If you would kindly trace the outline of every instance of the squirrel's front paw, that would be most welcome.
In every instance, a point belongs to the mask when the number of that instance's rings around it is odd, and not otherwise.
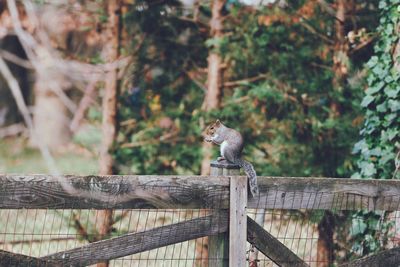
[[[223,157],[219,157],[218,156],[217,161],[222,161],[226,159]]]

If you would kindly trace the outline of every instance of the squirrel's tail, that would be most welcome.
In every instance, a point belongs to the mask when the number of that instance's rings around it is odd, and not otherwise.
[[[252,164],[242,159],[236,159],[236,161],[235,163],[239,165],[244,171],[248,177],[250,191],[253,197],[258,196],[259,192],[257,182],[257,177],[256,173]]]

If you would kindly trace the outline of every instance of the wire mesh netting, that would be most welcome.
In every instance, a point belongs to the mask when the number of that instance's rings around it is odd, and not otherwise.
[[[95,241],[97,236],[96,225],[98,219],[94,210],[0,210],[0,248],[10,252],[37,257],[43,257],[55,253],[76,248]],[[322,263],[318,257],[319,242],[318,217],[322,215],[307,211],[259,210],[249,210],[249,216],[254,219],[258,216],[264,217],[263,228],[270,233],[311,266],[318,266]],[[201,238],[175,244],[112,260],[110,266],[207,266],[209,259],[207,252],[207,238]],[[165,210],[144,209],[140,210],[115,210],[112,231],[109,237],[115,237],[130,233],[142,232],[154,228],[197,218],[209,214],[209,210]],[[360,252],[347,235],[342,241],[336,233],[333,241],[338,246],[335,250],[339,251],[335,261],[340,263],[361,256]],[[400,217],[398,212],[391,212],[385,220],[393,224],[385,241],[383,235],[379,241],[387,249],[398,246],[399,240]],[[353,224],[348,225],[348,231],[357,231],[362,232],[368,221],[361,216],[352,216]],[[261,253],[258,253],[258,266],[278,266]],[[385,223],[382,221],[377,223],[375,228],[377,232],[384,231]],[[361,229],[349,229],[352,227],[358,227]],[[249,255],[251,248],[248,243]],[[356,220],[358,226],[353,226]]]
[[[341,211],[307,210],[259,210],[253,209],[248,211],[248,215],[256,221],[263,225],[263,228],[276,238],[306,263],[311,266],[331,266],[330,263],[334,263],[334,267],[359,258],[368,253],[366,250],[372,246],[380,246],[380,250],[387,250],[399,246],[400,228],[400,212],[392,212],[376,211],[372,212],[364,211]],[[259,266],[277,266],[271,260],[261,253],[258,253]],[[331,250],[330,259],[319,255],[319,253],[326,254],[326,249]],[[323,241],[329,241],[328,245]]]
[[[0,210],[0,246],[3,250],[35,257],[43,257],[55,253],[76,248],[97,240],[98,234],[96,227],[98,218],[96,211],[92,210]],[[110,266],[192,266],[208,259],[207,255],[203,249],[205,238],[191,240],[116,259],[111,261]],[[115,237],[130,233],[142,232],[154,228],[197,218],[205,215],[209,211],[199,210],[166,210],[143,209],[139,210],[114,210],[114,222],[109,237]]]

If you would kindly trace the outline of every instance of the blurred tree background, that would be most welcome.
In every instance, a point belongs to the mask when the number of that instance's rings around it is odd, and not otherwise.
[[[386,179],[399,178],[398,165],[400,115],[399,84],[399,26],[400,0],[360,0],[242,1],[237,0],[193,1],[165,0],[161,1],[123,0],[117,2],[120,19],[120,33],[117,37],[119,59],[127,59],[127,63],[119,68],[116,124],[118,129],[110,151],[113,156],[113,174],[206,174],[211,152],[214,158],[218,151],[203,144],[201,134],[207,124],[218,118],[230,127],[239,130],[245,137],[245,158],[254,164],[258,175],[378,178]],[[95,66],[105,64],[104,48],[108,41],[102,37],[106,31],[110,15],[106,10],[107,1],[60,1],[56,4],[46,1],[33,1],[42,14],[59,12],[58,28],[44,24],[42,31],[50,37],[49,44],[42,40],[43,47],[50,47],[61,58]],[[97,155],[101,138],[98,133],[102,111],[100,98],[104,95],[104,81],[99,77],[89,76],[81,80],[60,70],[57,80],[69,101],[64,101],[54,92],[49,94],[59,102],[53,105],[66,123],[47,129],[49,137],[56,127],[63,133],[62,143],[49,143],[55,151],[73,139],[76,148]],[[327,263],[378,251],[381,243],[374,241],[374,248],[360,249],[360,244],[340,256],[338,252],[344,249],[339,242],[333,243],[333,236],[345,229],[342,239],[346,239],[356,216],[370,216],[375,219],[376,215],[326,213],[303,214],[319,224],[318,258]],[[7,62],[22,88],[26,102],[38,110],[39,96],[49,96],[36,88],[43,83],[36,67],[23,68],[9,57],[9,53],[15,53],[24,62],[30,59],[23,47],[11,45],[19,42],[11,38],[7,5],[1,2],[0,11],[4,24],[0,28],[0,54]],[[3,136],[16,136],[9,128],[22,121],[4,78],[0,74],[0,120]],[[18,6],[22,17],[26,17],[25,29],[36,34],[41,24],[31,25],[26,4]],[[367,228],[363,232],[353,233],[357,242],[357,234],[365,235]]]

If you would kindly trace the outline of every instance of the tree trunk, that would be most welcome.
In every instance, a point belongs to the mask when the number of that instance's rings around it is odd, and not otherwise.
[[[345,30],[346,14],[349,9],[353,4],[353,0],[337,0],[337,6],[335,22],[335,39],[333,55],[333,70],[334,74],[333,81],[333,85],[335,89],[341,89],[343,85],[344,80],[348,72],[348,46],[346,43],[346,35]]]
[[[318,225],[318,232],[319,234],[317,244],[317,265],[320,267],[327,267],[332,266],[334,258],[334,248],[333,237],[335,225],[334,224],[334,215],[330,211],[326,211],[321,221]]]
[[[347,19],[346,15],[348,11],[354,5],[353,0],[337,0],[336,3],[335,30],[335,41],[333,49],[333,73],[334,75],[332,81],[333,90],[342,91],[348,71],[348,47],[346,40],[345,24]],[[333,245],[334,223],[335,217],[332,213],[327,211],[318,226],[317,258],[318,266],[325,267],[332,266],[334,258],[334,243]],[[332,99],[330,105],[330,116],[332,119],[339,117],[341,112],[339,103],[336,100]],[[333,131],[329,134],[334,135]]]
[[[68,110],[62,101],[48,85],[48,81],[46,77],[38,75],[34,84],[35,100],[33,115],[33,122],[36,133],[43,143],[51,149],[54,150],[70,142],[71,137],[71,133],[69,129],[70,118],[68,116]],[[58,78],[52,77],[54,83],[58,83],[62,89],[66,81],[61,77]],[[34,139],[31,139],[30,143],[34,146],[38,145]]]
[[[219,108],[222,94],[223,76],[222,58],[216,51],[210,50],[208,59],[207,89],[202,107],[203,111],[210,111]],[[212,16],[210,23],[210,38],[221,38],[223,34],[222,29],[223,29],[222,18],[222,10],[225,4],[226,0],[214,0],[211,4]],[[208,266],[208,238],[198,239],[196,246],[196,265],[203,266]],[[207,142],[203,142],[202,148],[203,158],[201,166],[201,175],[210,175],[210,162],[212,154],[211,147],[213,145]]]
[[[222,91],[223,77],[222,58],[216,51],[210,50],[208,58],[207,90],[206,92],[202,107],[203,111],[210,111],[219,108],[221,99]],[[222,9],[225,3],[225,0],[214,0],[212,3],[212,17],[210,21],[210,38],[221,38],[223,33],[222,32]],[[203,159],[201,167],[201,175],[208,175],[210,171],[211,145],[212,144],[204,142],[203,145]]]
[[[102,104],[102,141],[100,150],[99,167],[99,171],[100,175],[113,175],[113,161],[111,153],[117,133],[117,107],[118,85],[118,70],[113,70],[107,73]],[[104,38],[104,47],[103,56],[106,60],[106,62],[112,62],[118,59],[120,46],[120,18],[121,4],[120,0],[111,0],[107,2],[108,23]],[[101,210],[97,212],[97,223],[99,235],[99,239],[103,239],[109,235],[111,231],[113,222],[112,210]],[[104,262],[96,264],[99,267],[107,267],[110,262]]]

